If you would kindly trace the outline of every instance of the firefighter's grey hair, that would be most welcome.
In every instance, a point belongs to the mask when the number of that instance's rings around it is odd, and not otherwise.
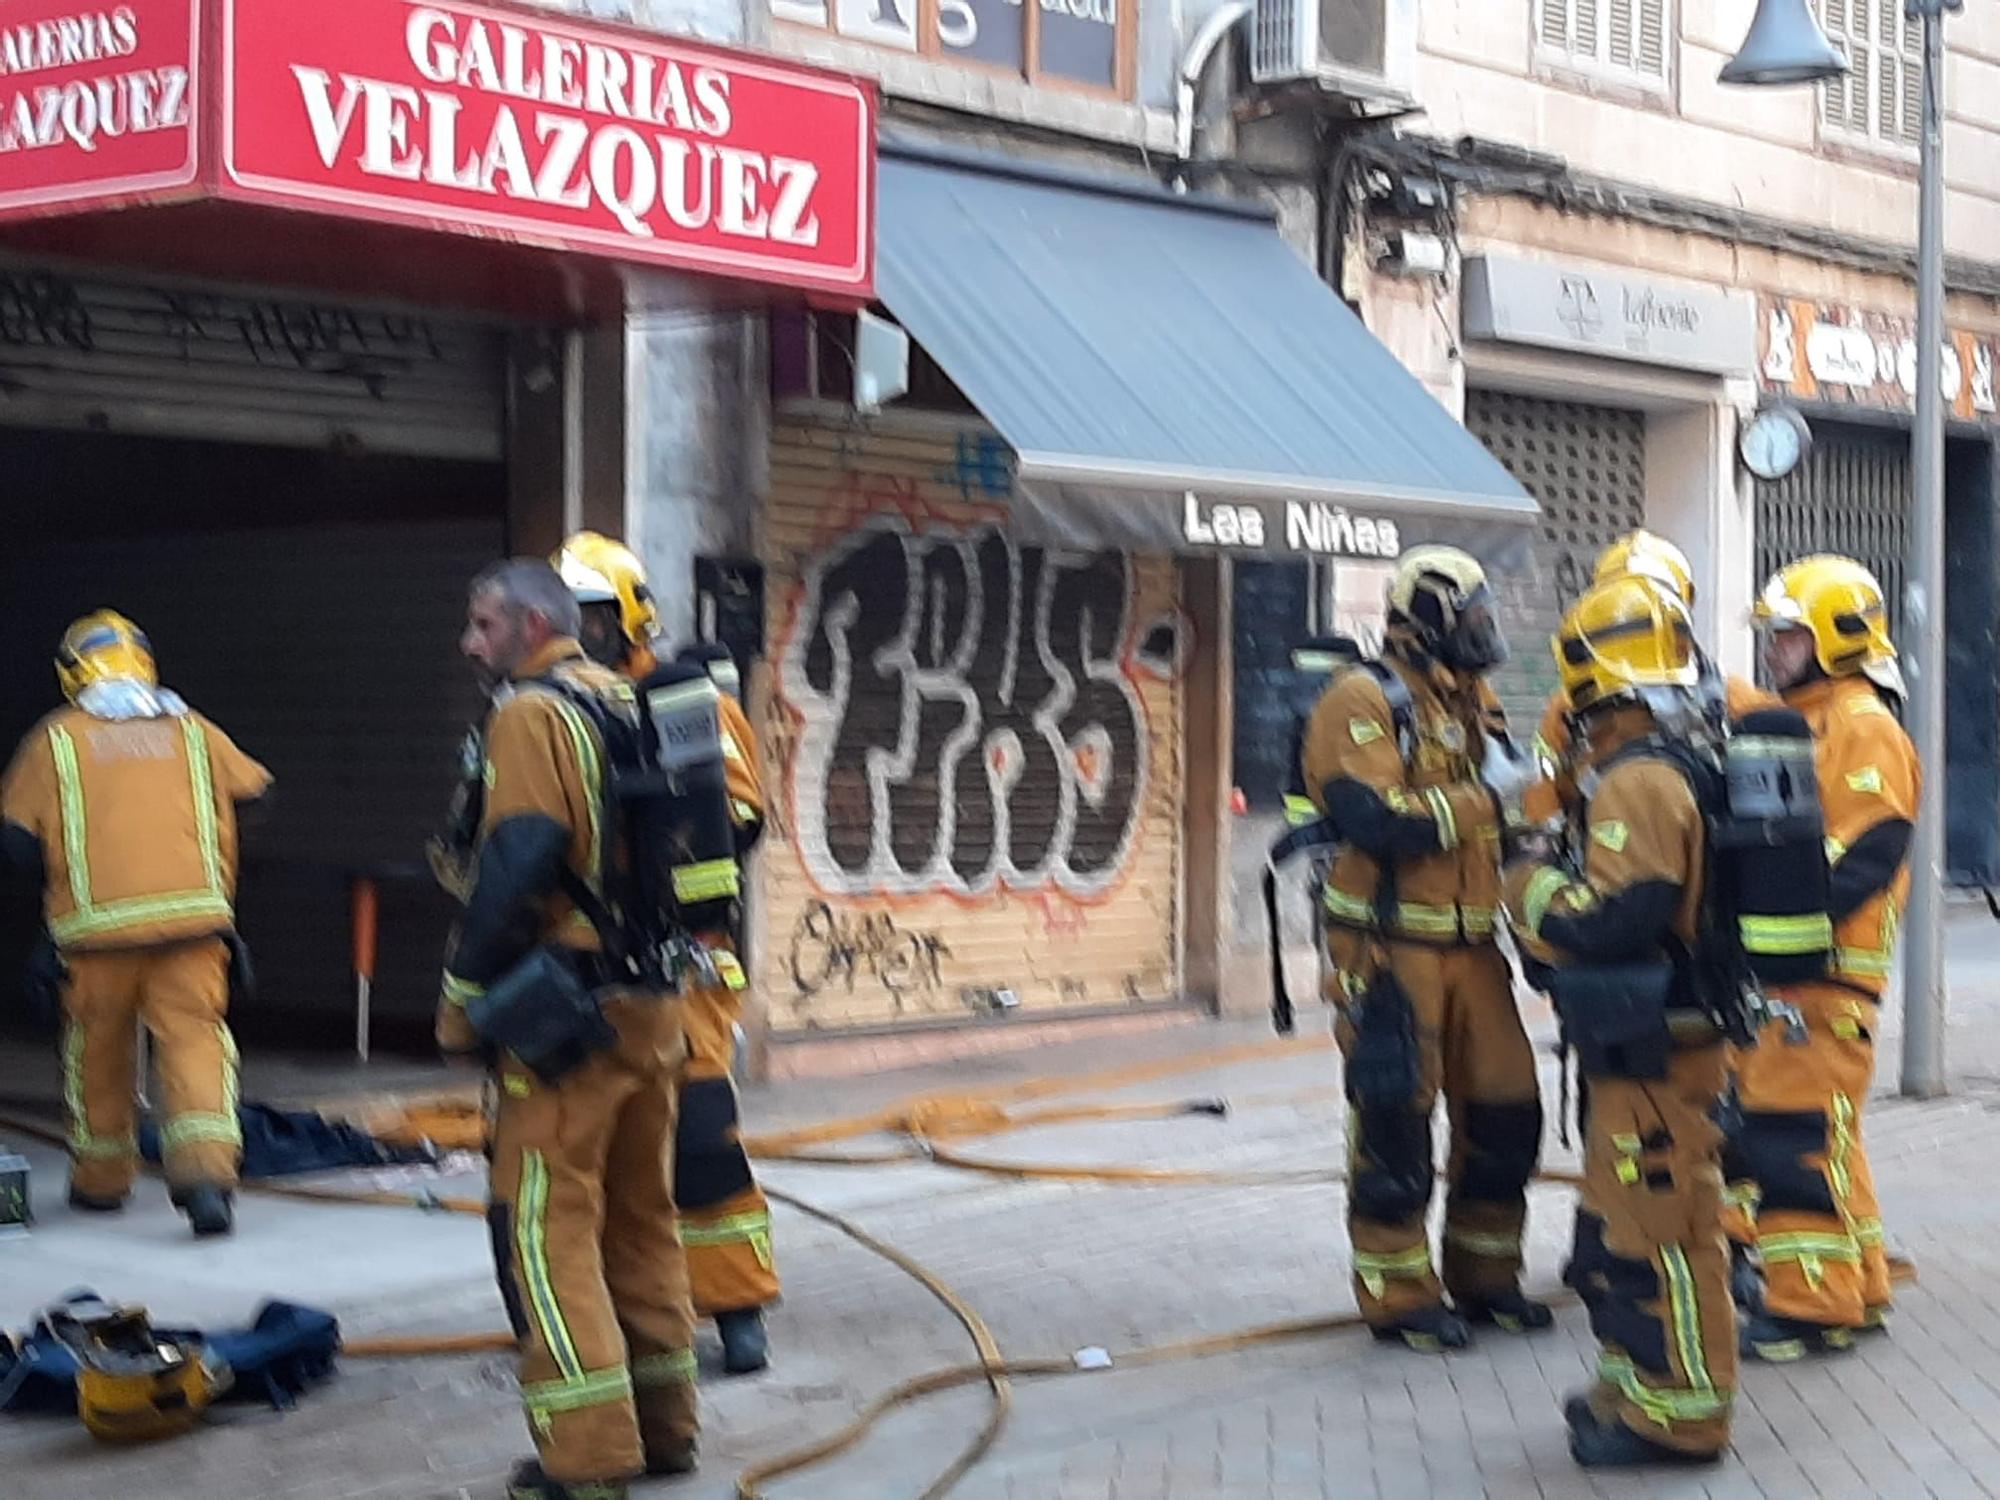
[[[523,557],[510,559],[489,566],[474,579],[468,592],[473,599],[490,592],[498,595],[508,612],[517,617],[530,613],[542,615],[556,635],[575,637],[581,630],[581,608],[556,570],[544,559]]]

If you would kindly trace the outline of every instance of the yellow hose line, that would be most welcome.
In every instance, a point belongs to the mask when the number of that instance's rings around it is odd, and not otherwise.
[[[992,1333],[978,1313],[939,1278],[920,1263],[842,1216],[766,1185],[766,1195],[831,1226],[917,1280],[960,1322],[973,1342],[980,1361],[966,1378],[952,1380],[952,1385],[983,1377],[993,1398],[986,1421],[970,1443],[922,1493],[919,1500],[939,1500],[983,1457],[997,1438],[1012,1407],[1012,1387],[1007,1364]],[[747,1469],[737,1480],[737,1493],[741,1500],[759,1500],[761,1484],[795,1470],[810,1467],[851,1447],[887,1412],[933,1389],[946,1388],[941,1385],[905,1391],[901,1386],[870,1405],[864,1415],[866,1421],[850,1435],[845,1432]]]

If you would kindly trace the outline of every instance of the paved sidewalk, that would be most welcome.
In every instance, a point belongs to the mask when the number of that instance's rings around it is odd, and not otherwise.
[[[1944,1497],[2000,1492],[2000,1199],[1975,1187],[2000,1162],[2000,932],[1960,920],[1953,931],[1954,1053],[1962,1062],[1962,1091],[1930,1105],[1878,1097],[1867,1127],[1892,1237],[1917,1258],[1922,1280],[1902,1293],[1894,1333],[1826,1365],[1746,1372],[1733,1458],[1716,1470],[1589,1481],[1568,1463],[1556,1404],[1589,1370],[1590,1345],[1580,1310],[1565,1308],[1553,1334],[1526,1340],[1489,1335],[1470,1353],[1430,1360],[1379,1348],[1347,1331],[1195,1361],[1020,1384],[1015,1413],[995,1450],[955,1492],[971,1500],[1108,1500],[1405,1496]],[[1211,1188],[1015,1182],[919,1164],[855,1169],[776,1164],[768,1181],[845,1215],[929,1265],[981,1311],[1009,1356],[1062,1356],[1091,1345],[1122,1351],[1284,1319],[1351,1311],[1339,1188],[1325,1184]],[[141,1453],[100,1450],[69,1423],[0,1424],[0,1494],[32,1500],[362,1500],[490,1499],[525,1440],[505,1358],[346,1361],[341,1377],[283,1417],[243,1408],[197,1436]],[[113,1295],[144,1297],[162,1317],[244,1318],[258,1296],[277,1292],[333,1306],[350,1335],[499,1327],[482,1225],[474,1220],[253,1198],[231,1245],[195,1247],[152,1187],[141,1210],[112,1225],[76,1221],[59,1206],[60,1164],[38,1152],[36,1187],[45,1221],[28,1241],[0,1246],[0,1315],[17,1324],[45,1298],[82,1279]],[[775,1368],[746,1382],[708,1373],[704,1476],[639,1494],[723,1496],[743,1466],[838,1426],[868,1399],[910,1373],[971,1358],[963,1331],[919,1285],[828,1227],[780,1207],[777,1239],[789,1300],[772,1316]],[[1306,1047],[1280,1057],[1187,1072],[1105,1096],[1121,1102],[1227,1096],[1231,1116],[1055,1125],[966,1143],[982,1157],[1262,1170],[1326,1167],[1338,1160],[1342,1114],[1330,1052]],[[759,1128],[857,1112],[892,1098],[1207,1052],[1267,1036],[1261,1025],[1182,1026],[1092,1049],[1008,1055],[910,1073],[752,1091],[746,1111]],[[987,1398],[967,1389],[902,1412],[852,1455],[772,1488],[778,1497],[878,1500],[915,1496],[979,1428]],[[1529,1251],[1530,1283],[1553,1288],[1566,1242],[1571,1194],[1550,1185],[1535,1189]]]

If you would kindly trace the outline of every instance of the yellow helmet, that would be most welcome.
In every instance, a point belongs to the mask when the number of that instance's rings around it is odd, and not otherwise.
[[[132,621],[113,611],[101,610],[77,620],[64,633],[54,660],[59,683],[67,699],[74,702],[85,688],[96,682],[112,679],[132,679],[154,687],[159,680],[150,642]]]
[[[1753,622],[1762,629],[1799,628],[1810,631],[1818,664],[1829,677],[1859,674],[1900,695],[1904,690],[1895,647],[1890,637],[1885,596],[1875,576],[1854,559],[1831,554],[1810,556],[1786,565],[1770,578],[1753,606]]]
[[[1663,687],[1692,689],[1700,680],[1692,621],[1682,600],[1659,581],[1644,573],[1626,573],[1595,585],[1569,610],[1552,642],[1561,683],[1573,712],[1582,712],[1635,695],[1641,689]]]
[[[143,1307],[115,1307],[87,1294],[75,1294],[47,1311],[39,1325],[75,1359],[78,1414],[93,1437],[108,1443],[143,1443],[178,1435],[192,1428],[206,1409],[233,1384],[233,1373],[195,1336],[155,1330]]]
[[[1422,544],[1403,553],[1391,577],[1387,599],[1393,622],[1411,628],[1422,647],[1451,669],[1477,674],[1490,670],[1507,660],[1507,644],[1498,622],[1496,602],[1481,564],[1467,552],[1448,546]]]
[[[1690,610],[1695,605],[1696,589],[1692,567],[1684,551],[1667,539],[1644,529],[1637,529],[1618,538],[1598,556],[1593,582],[1602,583],[1623,575],[1636,574],[1654,578],[1669,587]]]
[[[597,532],[585,530],[571,535],[551,561],[580,605],[616,603],[622,632],[630,645],[643,646],[658,632],[658,610],[646,579],[643,563],[629,547]]]

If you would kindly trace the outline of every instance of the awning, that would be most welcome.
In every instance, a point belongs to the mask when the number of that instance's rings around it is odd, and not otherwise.
[[[1016,528],[1058,546],[1390,556],[1417,540],[1452,540],[1492,560],[1526,545],[1535,502],[1281,240],[1268,214],[1246,205],[885,141],[879,175],[878,296],[1017,453]]]

